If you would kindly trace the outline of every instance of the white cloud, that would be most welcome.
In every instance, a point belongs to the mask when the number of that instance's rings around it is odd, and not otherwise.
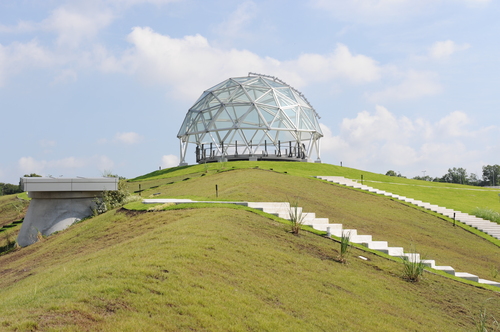
[[[115,136],[115,141],[126,144],[135,144],[141,141],[142,141],[143,137],[138,134],[134,132],[125,132],[123,133],[117,133]]]
[[[489,140],[488,135],[495,132],[496,127],[487,127],[476,129],[470,129],[473,123],[465,113],[460,111],[451,112],[439,120],[433,123],[422,119],[412,119],[402,116],[398,117],[381,106],[377,106],[374,113],[365,111],[359,112],[355,118],[345,118],[340,126],[338,135],[333,135],[331,129],[321,123],[321,128],[325,136],[321,141],[322,159],[327,160],[333,156],[337,159],[334,163],[342,161],[345,166],[382,172],[390,169],[399,168],[395,171],[407,170],[417,175],[424,169],[430,172],[434,171],[436,176],[441,176],[440,170],[452,167],[476,167],[477,161],[489,155],[492,147],[482,143]]]
[[[454,53],[460,51],[470,48],[470,45],[466,43],[459,45],[457,45],[454,41],[450,40],[440,41],[436,42],[430,47],[429,52],[429,56],[434,59],[446,59]]]
[[[113,15],[110,10],[103,8],[99,10],[93,10],[85,13],[80,9],[73,9],[61,7],[54,10],[51,16],[49,17],[41,23],[42,29],[56,32],[58,35],[57,42],[58,44],[72,47],[76,47],[83,41],[87,39],[92,39],[103,28],[109,25],[113,19]]]
[[[37,25],[32,22],[26,21],[19,21],[17,25],[16,26],[12,26],[0,25],[0,33],[23,33],[32,31],[37,29]]]
[[[168,85],[174,91],[173,96],[192,100],[198,97],[201,91],[229,77],[244,76],[249,72],[265,73],[279,77],[287,81],[296,87],[320,81],[336,80],[360,84],[380,79],[381,70],[376,61],[364,55],[353,55],[346,45],[338,44],[334,52],[328,55],[312,54],[303,54],[299,58],[286,61],[281,61],[268,57],[263,57],[246,50],[226,50],[212,46],[205,37],[199,35],[189,36],[179,39],[157,33],[149,28],[135,27],[127,39],[133,46],[122,58],[117,59],[102,52],[102,59],[106,62],[105,69],[117,71],[135,73],[149,83],[154,82]]]
[[[326,56],[318,54],[303,54],[296,60],[289,61],[287,64],[292,68],[296,67],[299,72],[309,81],[324,81],[337,78],[341,78],[354,83],[365,83],[375,81],[379,79],[381,74],[381,70],[376,61],[369,57],[364,55],[352,55],[348,47],[342,44],[338,44],[334,52]]]
[[[252,1],[245,1],[239,5],[235,11],[228,15],[228,19],[221,23],[216,29],[218,33],[224,36],[231,38],[240,38],[245,34],[244,30],[248,25],[255,17],[257,13],[257,5]]]
[[[21,71],[28,68],[41,67],[48,67],[54,64],[54,60],[55,58],[51,52],[39,45],[36,40],[32,40],[31,42],[23,43],[15,42],[7,46],[0,45],[0,86],[5,85],[8,77]]]
[[[436,73],[428,71],[422,71],[410,70],[403,74],[403,77],[401,83],[388,87],[384,90],[372,93],[367,93],[366,95],[371,102],[381,102],[391,100],[411,100],[426,96],[434,95],[439,93],[442,91],[442,87],[439,81],[438,76]]]
[[[162,170],[164,168],[168,168],[178,166],[179,164],[179,160],[178,156],[170,154],[168,155],[166,155],[162,156],[161,163]]]

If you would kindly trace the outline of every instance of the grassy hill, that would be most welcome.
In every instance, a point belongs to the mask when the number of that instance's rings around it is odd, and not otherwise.
[[[472,331],[484,311],[491,328],[493,317],[500,318],[500,296],[498,292],[430,273],[418,284],[403,281],[401,263],[370,252],[353,249],[346,265],[336,262],[339,246],[338,242],[307,232],[295,236],[289,233],[287,225],[247,209],[224,205],[207,207],[155,212],[115,210],[84,221],[28,247],[0,256],[0,331],[32,331],[36,330],[99,331],[329,331],[339,330],[372,331]],[[438,263],[476,274],[484,278],[499,280],[500,259],[498,243],[478,236],[461,227],[453,227],[451,221],[393,200],[313,179],[309,175],[339,175],[356,174],[361,171],[320,164],[236,162],[232,163],[190,166],[157,171],[129,182],[131,191],[142,190],[142,197],[181,197],[206,200],[215,200],[215,184],[219,189],[218,200],[284,201],[297,196],[305,210],[338,222],[396,246],[416,245],[417,250]],[[384,176],[364,172],[366,178],[383,183]]]

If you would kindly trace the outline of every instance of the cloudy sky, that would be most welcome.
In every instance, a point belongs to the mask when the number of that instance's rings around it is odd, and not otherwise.
[[[499,120],[500,86],[499,2],[484,0],[311,0],[298,1],[276,0],[86,0],[56,1],[21,0],[0,2],[0,138],[1,142],[0,181],[14,183],[25,173],[59,176],[98,176],[108,171],[130,178],[164,167],[178,165],[179,145],[176,135],[187,111],[204,90],[230,77],[246,76],[250,71],[276,76],[303,92],[319,114],[325,136],[322,140],[321,161],[381,173],[392,169],[410,177],[421,175],[441,176],[451,167],[462,167],[479,175],[483,164],[500,164]],[[194,163],[194,148],[188,160]]]

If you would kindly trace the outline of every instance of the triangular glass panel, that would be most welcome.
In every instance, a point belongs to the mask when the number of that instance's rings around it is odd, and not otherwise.
[[[212,107],[219,106],[221,103],[213,94],[212,95],[207,97],[207,102],[206,107]]]
[[[243,84],[255,78],[253,77],[249,76],[247,77],[243,77],[231,78],[235,81],[239,83]]]
[[[252,145],[255,145],[259,143],[259,141],[255,139],[255,137],[258,131],[249,129],[244,129],[240,131],[244,133],[243,134],[248,143]]]
[[[281,94],[279,93],[277,93],[275,94],[278,100],[281,107],[293,106],[297,105],[297,103],[287,98]]]
[[[246,94],[244,89],[240,87],[237,91],[234,92],[231,98],[230,102],[235,103],[251,103],[252,101]]]
[[[242,135],[241,132],[241,130],[237,129],[239,130],[235,130],[233,137],[231,139],[231,144],[233,144],[236,142],[238,142],[238,146],[244,147],[246,145],[246,141]]]
[[[207,100],[208,99],[204,98],[197,101],[190,109],[190,110],[194,110],[198,111],[199,110],[203,110],[205,107]]]
[[[260,117],[256,110],[254,109],[251,111],[239,118],[239,122],[241,127],[246,126],[244,127],[248,127],[248,125],[255,126],[259,126],[260,118]]]
[[[281,141],[281,148],[283,154],[286,148],[287,150],[288,148],[286,142],[293,141],[297,140],[295,134],[296,133],[285,130],[279,130],[281,131],[276,131],[275,141],[277,142],[278,140]]]
[[[301,108],[302,112],[301,113],[306,116],[309,120],[311,120],[315,117],[314,114],[313,110],[309,108],[305,107],[303,107]]]
[[[198,114],[191,111],[189,111],[186,115],[186,116],[183,122],[179,131],[178,136],[182,136],[189,133],[190,131],[190,127],[192,126],[194,118],[196,118],[197,115]]]
[[[278,106],[278,105],[274,97],[273,91],[271,89],[270,91],[259,98],[256,102],[262,104],[270,106]]]
[[[283,128],[292,129],[292,130],[296,128],[291,122],[286,115],[281,112],[279,112],[271,126],[274,128],[278,128],[283,129]]]
[[[225,108],[221,108],[215,117],[215,121],[217,122],[221,122],[228,123],[232,126],[234,123],[235,119],[232,117],[231,116]]]
[[[206,126],[205,125],[202,121],[198,121],[200,122],[197,122],[195,127],[197,132],[203,132],[207,130]]]
[[[310,121],[306,116],[301,116],[300,119],[298,128],[304,130],[314,130],[313,125]]]
[[[309,107],[311,107],[297,92],[293,91],[292,91],[295,97],[295,98],[299,104],[299,105],[303,106],[311,108]]]
[[[296,125],[297,125],[297,110],[293,108],[286,108],[288,109],[283,109],[283,111],[288,117],[291,121],[293,123]]]
[[[214,86],[207,90],[208,91],[214,91],[222,88],[226,86],[229,80],[226,80]]]
[[[275,117],[276,112],[269,113],[271,112],[267,109],[263,108],[259,108],[259,113],[264,122],[263,125],[267,126],[269,127],[274,119]]]
[[[214,91],[213,93],[221,103],[226,103],[228,102],[231,95],[232,90],[227,88],[222,89],[217,91]]]
[[[259,98],[264,94],[269,91],[269,89],[254,87],[250,87],[248,86],[244,89],[246,89],[247,93],[253,101],[257,100]]]
[[[248,82],[244,85],[252,86],[256,86],[260,87],[267,88],[270,86],[262,80],[263,79],[259,77],[256,79]]]
[[[188,133],[197,132],[198,130],[197,126],[200,120],[200,115],[198,112],[194,113],[194,111],[191,115],[191,117],[188,124],[187,131]]]
[[[285,87],[287,86],[283,84],[275,81],[271,79],[266,79],[266,83],[268,83],[271,87],[278,88]]]
[[[286,87],[288,88],[280,88],[276,89],[276,91],[284,95],[292,101],[296,102],[296,99],[290,88]]]
[[[232,109],[235,115],[238,120],[239,121],[249,110],[253,109],[253,106],[251,105],[231,105],[231,109]]]

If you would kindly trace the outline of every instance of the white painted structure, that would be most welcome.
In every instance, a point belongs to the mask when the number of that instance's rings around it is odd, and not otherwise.
[[[113,191],[118,189],[118,178],[109,177],[103,178],[62,178],[40,177],[23,177],[20,182],[22,190],[27,191],[31,201],[20,231],[17,240],[18,244],[23,247],[35,243],[39,232],[45,236],[64,229],[76,222],[91,215],[95,206],[95,197],[101,197],[104,191]]]

